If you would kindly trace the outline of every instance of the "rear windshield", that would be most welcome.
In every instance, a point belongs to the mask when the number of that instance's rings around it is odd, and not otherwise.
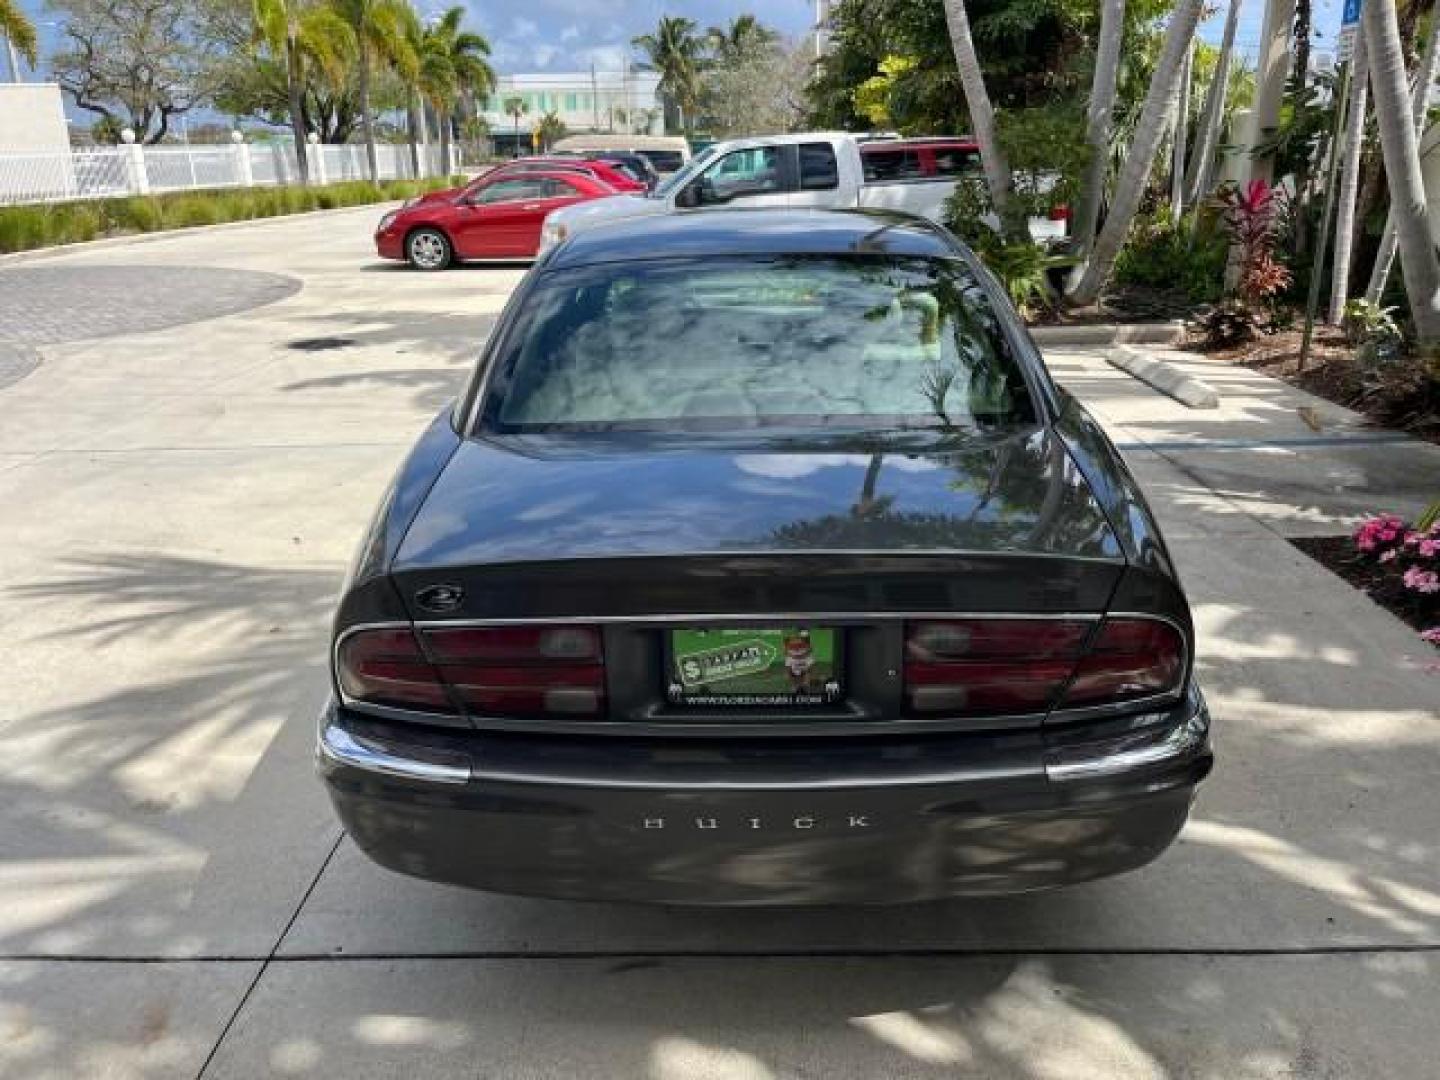
[[[672,173],[681,169],[685,162],[684,156],[681,151],[659,150],[646,150],[637,151],[640,155],[647,159],[658,172],[665,173]]]
[[[651,261],[553,271],[544,276],[500,349],[483,412],[483,427],[492,432],[745,430],[758,427],[919,428],[945,429],[1029,425],[1036,419],[1026,384],[988,296],[965,264],[957,260],[848,256]]]

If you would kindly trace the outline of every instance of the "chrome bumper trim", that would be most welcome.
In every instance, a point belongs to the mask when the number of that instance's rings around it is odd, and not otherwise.
[[[472,773],[470,760],[464,755],[431,748],[406,747],[403,753],[389,747],[384,742],[356,734],[337,723],[333,709],[326,711],[322,717],[317,744],[317,754],[322,766],[344,766],[400,778],[438,783],[463,785],[470,781]]]
[[[1163,738],[1156,740],[1151,732],[1136,732],[1100,743],[1054,749],[1047,752],[1045,763],[1046,776],[1054,783],[1110,778],[1138,770],[1170,765],[1199,754],[1207,745],[1210,727],[1208,708],[1198,687],[1193,692],[1193,712],[1186,720],[1172,728]]]

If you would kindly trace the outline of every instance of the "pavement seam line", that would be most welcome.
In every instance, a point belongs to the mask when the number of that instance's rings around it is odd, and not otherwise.
[[[264,975],[275,958],[280,946],[299,916],[337,852],[346,835],[345,830],[341,829],[272,946],[221,1029],[196,1074],[196,1080],[203,1078],[224,1042]]]
[[[0,963],[35,963],[139,965],[185,965],[211,963],[262,963],[266,965],[301,965],[360,962],[419,961],[605,961],[629,959],[722,960],[745,959],[936,959],[1028,957],[1086,957],[1101,958],[1195,956],[1284,959],[1323,956],[1420,955],[1440,953],[1440,943],[1346,944],[1286,947],[1217,946],[1213,947],[1124,947],[976,948],[956,947],[800,949],[796,950],[755,949],[726,951],[697,949],[542,950],[481,950],[422,953],[403,952],[295,953],[287,955],[142,957],[24,954],[0,956]]]

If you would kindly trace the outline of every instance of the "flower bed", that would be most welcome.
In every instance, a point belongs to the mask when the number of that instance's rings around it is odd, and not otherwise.
[[[1291,541],[1296,547],[1340,576],[1419,631],[1422,639],[1440,649],[1440,521],[1425,521],[1413,526],[1392,513],[1369,518],[1349,537],[1296,538]]]

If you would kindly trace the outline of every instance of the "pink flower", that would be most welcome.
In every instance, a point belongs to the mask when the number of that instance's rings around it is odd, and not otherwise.
[[[1418,542],[1417,549],[1419,555],[1429,558],[1435,557],[1440,554],[1440,541],[1428,539],[1423,539]]]
[[[1378,562],[1383,563],[1387,563],[1397,558],[1398,554],[1398,550],[1393,548],[1382,553],[1378,558]]]
[[[1403,582],[1406,587],[1418,592],[1427,594],[1440,593],[1440,573],[1428,570],[1423,570],[1418,567],[1412,567],[1404,573]]]
[[[1388,514],[1370,518],[1363,522],[1355,531],[1354,538],[1357,548],[1362,551],[1369,552],[1383,546],[1390,546],[1402,537],[1406,531],[1404,521],[1396,515]]]
[[[1421,632],[1420,637],[1429,643],[1440,646],[1440,626],[1436,626]]]

